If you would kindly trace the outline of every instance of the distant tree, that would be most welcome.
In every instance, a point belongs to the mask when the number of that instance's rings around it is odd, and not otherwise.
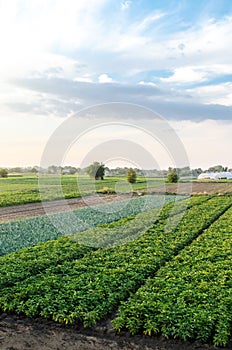
[[[179,176],[183,176],[183,177],[187,176],[191,176],[192,174],[191,170],[189,166],[185,166],[187,167],[179,168],[177,170],[177,174],[178,172]]]
[[[13,167],[15,168],[11,168],[10,171],[10,172],[15,173],[22,173],[23,171],[24,170],[20,167]]]
[[[192,170],[193,175],[197,176],[201,174],[202,172],[203,174],[203,172],[202,168],[197,168]]]
[[[62,170],[62,174],[65,175],[63,174],[68,174],[72,175],[76,174],[77,170],[77,168],[70,166],[65,166]]]
[[[179,179],[179,176],[176,169],[174,168],[169,168],[169,173],[167,179],[167,183],[177,183]]]
[[[8,170],[3,168],[0,168],[0,177],[4,178],[8,177]]]
[[[49,166],[47,170],[48,174],[61,174],[62,172],[62,167],[60,166],[50,165],[52,166]]]
[[[135,170],[131,168],[131,169],[128,170],[127,175],[127,182],[131,183],[135,183],[137,178],[137,175]]]
[[[90,177],[95,179],[96,180],[103,180],[104,178],[105,172],[105,168],[104,164],[100,163],[95,161],[95,162],[90,165],[85,169],[87,173]]]
[[[37,174],[38,172],[38,167],[34,166],[31,170],[32,173]]]
[[[217,166],[210,167],[208,170],[208,172],[223,172],[224,171],[224,167],[221,165],[215,165]]]

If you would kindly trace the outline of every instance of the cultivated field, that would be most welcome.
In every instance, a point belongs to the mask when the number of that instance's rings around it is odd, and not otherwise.
[[[232,320],[232,274],[231,265],[232,251],[231,246],[232,224],[232,196],[222,196],[199,195],[188,198],[182,196],[149,195],[103,204],[93,207],[83,207],[70,212],[52,214],[54,219],[71,230],[66,235],[55,228],[47,216],[36,217],[0,224],[1,252],[0,263],[0,308],[2,312],[0,319],[0,344],[2,349],[26,349],[33,345],[33,349],[105,349],[204,349],[206,343],[208,349],[217,349],[218,345],[231,350]],[[70,223],[70,213],[74,214],[78,221]],[[18,347],[12,344],[12,339],[16,339],[18,334]],[[25,343],[24,334],[28,335]],[[167,338],[176,340],[163,341]]]
[[[125,177],[109,177],[98,181],[92,180],[87,176],[63,175],[65,176],[48,175],[43,177],[41,181],[42,186],[46,186],[43,196],[43,200],[53,200],[63,198],[76,198],[98,192],[102,192],[105,190],[116,190],[115,185],[121,180],[121,187],[123,191],[126,184]],[[41,200],[39,185],[39,178],[35,175],[27,175],[29,176],[2,178],[0,178],[0,207],[11,205],[40,202]],[[137,190],[143,190],[147,188],[163,187],[165,180],[161,178],[152,178],[146,179],[142,177],[126,191]],[[61,198],[58,190],[61,183],[63,193]]]
[[[136,191],[173,194],[177,192],[181,194],[232,194],[232,182],[222,180],[216,181],[196,181],[190,182],[186,180],[182,180],[177,184],[166,184],[164,178],[148,178],[138,177],[137,182],[129,186],[126,182],[125,177],[107,177],[103,180],[95,181],[86,176],[65,175],[60,177],[54,175],[42,176],[43,200],[54,200],[62,198],[70,199],[77,198],[96,193],[102,193],[115,191],[115,193]],[[0,178],[0,207],[40,202],[41,198],[39,184],[39,178],[35,175],[25,175],[21,177]],[[62,191],[61,196],[58,190],[61,183]],[[45,183],[45,190],[43,187]]]

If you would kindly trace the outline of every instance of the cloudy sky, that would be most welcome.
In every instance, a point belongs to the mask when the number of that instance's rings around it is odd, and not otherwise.
[[[232,0],[226,0],[133,0],[129,1],[111,0],[0,0],[0,119],[1,123],[0,136],[0,166],[23,166],[40,164],[40,160],[47,142],[57,128],[62,126],[65,120],[82,109],[103,103],[120,102],[143,106],[159,114],[175,132],[183,144],[191,167],[199,167],[206,168],[212,165],[221,164],[232,168],[232,34]],[[65,159],[74,165],[80,165],[82,158],[90,152],[94,144],[109,141],[109,131],[106,127],[100,134],[96,132],[86,136],[78,147]],[[129,128],[116,128],[112,134],[117,138],[130,139],[129,135],[133,134]],[[156,161],[160,168],[169,167],[168,158],[157,156]],[[144,128],[150,128],[151,118],[142,115]],[[142,143],[150,144],[145,134]],[[163,154],[158,145],[155,154]],[[134,133],[134,139],[139,140],[142,136]],[[91,113],[85,117],[91,119]],[[155,144],[149,153],[156,148]],[[120,116],[115,117],[120,121]]]

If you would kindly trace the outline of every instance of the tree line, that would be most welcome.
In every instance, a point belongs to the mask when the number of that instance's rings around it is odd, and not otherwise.
[[[6,177],[10,174],[19,174],[30,173],[35,174],[39,173],[50,174],[60,174],[64,175],[68,174],[73,175],[78,173],[84,175],[88,174],[90,177],[94,177],[96,180],[104,178],[104,176],[126,176],[131,172],[131,168],[127,167],[118,167],[111,169],[102,163],[96,161],[88,166],[83,168],[71,166],[60,166],[52,165],[45,169],[40,167],[36,165],[31,167],[20,167],[4,168],[0,168],[0,177]],[[227,167],[220,165],[216,165],[204,170],[201,168],[190,169],[190,167],[188,166],[180,168],[172,168],[157,170],[159,169],[148,169],[142,170],[137,168],[133,168],[133,169],[137,176],[156,177],[168,177],[171,173],[174,178],[185,177],[196,177],[200,174],[204,172],[219,172],[231,170]],[[175,173],[173,176],[173,172]]]

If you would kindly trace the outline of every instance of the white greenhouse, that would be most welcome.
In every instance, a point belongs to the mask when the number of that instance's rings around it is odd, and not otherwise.
[[[208,180],[206,179],[213,180],[226,179],[228,180],[232,179],[232,173],[230,172],[217,172],[213,173],[201,173],[198,177],[199,180]]]

